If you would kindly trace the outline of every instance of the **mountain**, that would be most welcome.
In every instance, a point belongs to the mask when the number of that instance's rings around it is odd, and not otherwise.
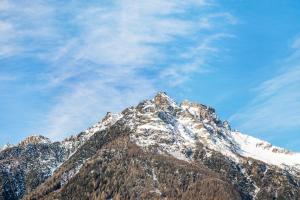
[[[23,199],[27,200],[54,199],[193,199],[218,200],[285,199],[289,200],[300,199],[300,154],[291,152],[281,148],[273,146],[269,143],[243,134],[232,129],[227,121],[222,121],[218,118],[214,109],[204,105],[186,101],[178,104],[165,94],[160,92],[153,99],[143,101],[134,107],[127,108],[122,112],[118,114],[107,113],[103,120],[81,133],[59,142],[53,142],[42,136],[31,136],[15,146],[9,146],[0,151],[0,199]]]

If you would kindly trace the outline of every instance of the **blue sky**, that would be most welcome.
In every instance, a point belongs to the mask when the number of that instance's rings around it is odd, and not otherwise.
[[[258,1],[230,0],[206,0],[169,1],[165,0],[141,1],[91,1],[85,2],[39,1],[35,0],[27,1],[1,0],[0,8],[0,145],[7,143],[16,143],[30,134],[42,134],[56,140],[77,133],[98,121],[108,111],[118,112],[128,106],[137,104],[140,100],[151,97],[158,91],[165,91],[178,102],[187,99],[209,105],[215,108],[222,119],[228,119],[234,128],[246,133],[296,151],[300,151],[300,5],[300,1],[290,0],[262,0]]]

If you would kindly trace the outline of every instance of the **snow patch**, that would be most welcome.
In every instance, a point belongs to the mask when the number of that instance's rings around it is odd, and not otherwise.
[[[296,153],[290,152],[282,148],[277,147],[273,146],[269,143],[251,136],[245,135],[239,132],[231,132],[231,135],[233,139],[237,144],[240,148],[239,154],[245,157],[250,157],[264,162],[269,164],[279,166],[277,167],[285,168],[287,164],[287,166],[291,166],[296,168],[299,169],[300,159],[300,153]]]

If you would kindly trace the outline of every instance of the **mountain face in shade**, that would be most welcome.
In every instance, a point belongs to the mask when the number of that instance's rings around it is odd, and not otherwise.
[[[164,93],[158,93],[153,99],[143,101],[134,107],[127,108],[121,113],[117,114],[109,113],[99,122],[90,128],[75,136],[70,137],[60,142],[53,142],[42,136],[31,136],[15,146],[8,146],[0,151],[0,199],[131,199],[203,199],[207,200],[244,199],[282,199],[293,200],[300,199],[300,154],[291,152],[281,148],[273,146],[269,143],[246,135],[232,129],[227,121],[222,121],[218,118],[214,109],[204,105],[186,101],[178,104]]]

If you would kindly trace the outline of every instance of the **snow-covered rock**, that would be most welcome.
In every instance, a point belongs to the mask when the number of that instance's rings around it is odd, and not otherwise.
[[[51,142],[51,140],[50,139],[45,137],[41,135],[33,135],[31,136],[30,136],[25,139],[19,143],[19,146],[25,146],[31,144],[50,144]]]
[[[281,148],[273,146],[267,142],[241,133],[236,131],[232,131],[227,121],[222,122],[218,117],[213,108],[200,104],[185,101],[178,105],[178,104],[164,93],[158,93],[153,99],[142,102],[137,107],[132,110],[132,117],[137,130],[131,135],[131,139],[144,148],[158,147],[159,151],[167,153],[181,159],[188,160],[190,156],[188,152],[195,150],[196,144],[200,142],[208,148],[219,152],[229,158],[238,163],[243,161],[244,157],[248,157],[259,160],[271,165],[275,165],[282,168],[289,167],[300,170],[300,154],[291,152]]]

